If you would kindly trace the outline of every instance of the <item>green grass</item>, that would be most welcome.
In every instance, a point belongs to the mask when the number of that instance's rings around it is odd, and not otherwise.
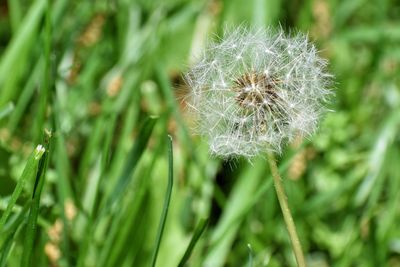
[[[303,1],[253,0],[244,3],[240,0],[194,1],[174,0],[59,1],[41,0],[32,1],[10,0],[0,4],[0,266],[272,266],[295,266],[295,261],[274,190],[266,159],[261,157],[250,162],[242,160],[228,162],[209,156],[206,141],[191,134],[192,118],[184,112],[182,75],[194,60],[194,56],[206,39],[222,31],[225,25],[281,26],[285,30],[300,30],[308,33],[330,63],[329,68],[335,76],[335,98],[316,135],[298,147],[289,146],[279,160],[284,185],[309,266],[400,266],[400,134],[400,36],[399,3],[390,0],[372,1],[307,0]],[[46,152],[36,150],[41,144]],[[50,131],[51,140],[44,134]]]

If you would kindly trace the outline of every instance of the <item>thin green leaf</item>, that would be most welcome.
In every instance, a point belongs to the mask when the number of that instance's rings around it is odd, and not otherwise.
[[[40,77],[41,71],[43,67],[43,60],[39,60],[34,67],[21,92],[19,95],[18,100],[16,100],[15,108],[10,117],[8,123],[8,127],[11,133],[15,131],[17,127],[24,115],[31,99],[35,92]]]
[[[51,4],[50,0],[46,0],[45,25],[43,37],[44,53],[45,63],[43,73],[43,82],[40,93],[40,97],[38,111],[36,116],[35,123],[36,128],[33,128],[34,132],[35,140],[39,140],[42,136],[42,132],[46,118],[46,113],[50,91],[52,86],[53,81],[51,73],[51,64],[52,42],[52,23]]]
[[[12,250],[12,246],[13,242],[19,234],[25,224],[25,220],[26,214],[30,206],[31,202],[32,201],[28,201],[25,205],[23,209],[18,213],[20,214],[15,214],[8,224],[4,228],[0,235],[1,242],[0,249],[1,252],[0,267],[4,267],[7,263],[7,259]]]
[[[10,114],[14,109],[14,104],[11,102],[10,102],[2,108],[0,110],[0,120]]]
[[[191,255],[192,252],[197,242],[203,233],[207,226],[209,221],[209,219],[201,219],[197,226],[196,226],[194,234],[181,260],[178,265],[178,267],[182,267],[185,266],[186,263]]]
[[[1,235],[0,241],[1,245],[0,246],[0,251],[4,240],[8,235],[13,235],[16,231],[19,226],[22,225],[26,214],[28,212],[31,202],[29,199],[20,212],[13,215],[7,222],[4,226],[3,230],[0,233],[0,237]]]
[[[153,143],[154,147],[152,152],[151,150],[151,160],[146,164],[145,171],[135,175],[130,185],[130,197],[126,199],[126,202],[120,206],[119,212],[112,221],[112,224],[104,246],[100,253],[101,255],[98,266],[118,266],[122,264],[125,253],[129,250],[129,254],[136,255],[141,247],[140,242],[137,244],[131,244],[131,236],[141,231],[140,228],[140,223],[143,217],[138,215],[142,213],[145,208],[146,204],[145,200],[147,195],[150,191],[151,176],[155,171],[155,166],[159,158],[163,153],[165,149],[165,140],[160,138],[157,145]],[[162,133],[157,132],[157,129],[153,130],[159,135],[164,136],[167,125],[168,117],[162,116],[158,125],[158,130],[162,129]]]
[[[0,261],[0,267],[5,267],[7,262],[7,258],[10,252],[12,245],[13,241],[13,237],[11,234],[5,241],[3,246],[1,250]]]
[[[18,91],[15,85],[22,65],[26,62],[27,52],[35,43],[38,25],[43,14],[46,4],[46,0],[36,0],[31,6],[28,13],[19,28],[18,32],[7,47],[0,62],[0,85],[2,88],[0,95],[0,106],[9,101]]]
[[[168,161],[169,165],[168,174],[168,182],[163,209],[162,212],[159,226],[154,249],[150,266],[154,267],[156,263],[158,253],[163,233],[167,216],[172,192],[173,180],[173,156],[172,137],[168,136],[169,141],[168,148]]]
[[[250,244],[247,245],[248,249],[248,256],[249,254],[248,263],[248,267],[253,267],[253,252]]]
[[[23,267],[32,265],[33,244],[36,235],[37,225],[37,221],[39,213],[40,201],[41,194],[45,179],[47,169],[49,154],[51,138],[51,133],[46,131],[45,142],[45,151],[39,163],[39,167],[37,172],[35,184],[32,194],[32,201],[29,214],[28,219],[24,244],[22,257],[21,262],[21,266]]]
[[[10,22],[13,33],[15,33],[17,32],[21,22],[22,18],[22,8],[23,4],[18,0],[8,0],[7,3],[8,3],[8,7],[10,19]]]
[[[5,211],[2,216],[0,220],[0,232],[2,232],[5,224],[24,187],[25,183],[32,177],[37,174],[37,168],[40,161],[44,152],[44,149],[40,144],[31,154],[28,159],[27,163],[19,179],[15,189],[7,206]]]
[[[360,205],[364,203],[368,198],[372,190],[374,185],[378,179],[385,161],[387,149],[392,145],[398,132],[398,128],[400,121],[400,117],[398,112],[394,112],[385,122],[380,134],[370,155],[369,163],[370,169],[367,175],[364,180],[359,187],[355,195],[354,202],[356,205]]]
[[[136,166],[140,159],[143,152],[146,147],[149,140],[155,124],[158,119],[150,118],[144,123],[144,125],[139,132],[138,139],[133,147],[130,152],[126,161],[122,174],[119,179],[110,197],[106,206],[106,210],[112,207],[121,197],[129,182],[136,167]]]

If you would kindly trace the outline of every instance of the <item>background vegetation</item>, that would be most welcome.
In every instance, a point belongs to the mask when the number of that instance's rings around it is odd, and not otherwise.
[[[208,225],[196,244],[186,266],[296,266],[265,158],[261,157],[250,163],[245,160],[226,162],[208,156],[207,143],[189,133],[191,118],[185,117],[180,100],[185,89],[181,78],[208,37],[220,33],[225,25],[281,26],[286,30],[300,30],[309,33],[330,63],[330,68],[336,77],[336,98],[315,137],[291,144],[279,160],[291,207],[310,266],[400,266],[400,67],[400,2],[393,0],[370,1],[364,0],[249,0],[184,1],[180,0],[102,0],[92,1],[8,0],[0,3],[0,266],[149,266],[160,243],[156,266],[177,266],[188,247],[192,236],[201,232],[203,220],[208,218]],[[161,214],[164,209],[171,160],[167,133],[173,138],[173,190],[162,240],[157,239]],[[44,129],[52,130],[52,138]]]

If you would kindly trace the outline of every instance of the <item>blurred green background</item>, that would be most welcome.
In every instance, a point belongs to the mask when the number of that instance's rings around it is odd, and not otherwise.
[[[0,7],[0,266],[151,266],[155,248],[160,245],[156,266],[178,266],[193,235],[200,232],[199,222],[208,218],[208,223],[185,266],[296,266],[265,158],[261,157],[250,162],[245,160],[223,161],[209,156],[206,141],[191,134],[191,118],[185,115],[182,97],[187,90],[181,76],[190,66],[206,40],[221,33],[225,26],[245,25],[260,27],[281,27],[286,31],[306,31],[329,62],[329,68],[335,77],[335,98],[316,135],[309,140],[299,140],[289,146],[279,159],[285,187],[309,266],[400,266],[400,2],[395,0],[368,1],[364,0],[249,0],[184,1],[180,0],[101,0],[93,1],[43,0],[2,0]],[[169,166],[167,133],[173,137],[173,190],[162,240],[157,238],[161,214],[165,209]],[[46,147],[46,152],[35,149],[39,143]],[[44,133],[44,129],[52,130],[52,139]]]

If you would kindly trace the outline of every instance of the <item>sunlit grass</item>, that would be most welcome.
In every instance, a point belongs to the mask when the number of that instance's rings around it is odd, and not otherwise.
[[[280,0],[228,1],[95,1],[37,0],[30,3],[13,0],[0,5],[0,266],[109,266],[148,266],[156,260],[156,266],[296,266],[265,159],[225,161],[209,156],[205,142],[190,133],[191,117],[186,113],[182,95],[185,91],[181,78],[208,37],[221,32],[225,25],[281,26],[286,32],[292,29],[308,32],[330,63],[330,69],[335,75],[336,102],[329,107],[334,110],[325,117],[318,134],[310,140],[302,140],[288,148],[279,160],[283,181],[309,266],[400,266],[400,190],[399,152],[400,100],[398,70],[400,63],[400,23],[397,16],[398,4],[385,0],[379,2],[325,0],[288,3]],[[45,132],[52,132],[51,141],[45,141]],[[43,145],[45,152],[38,154],[37,145]],[[168,187],[171,201],[164,201]],[[166,224],[160,228],[162,213]],[[173,177],[173,188],[167,186]]]

